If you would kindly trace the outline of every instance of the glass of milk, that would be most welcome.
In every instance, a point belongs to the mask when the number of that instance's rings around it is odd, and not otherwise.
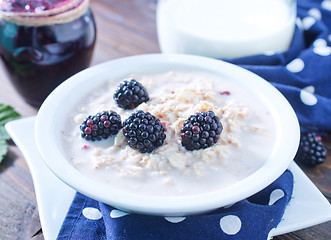
[[[296,15],[296,0],[159,0],[157,7],[157,31],[161,52],[166,53],[183,53],[217,58],[228,59],[260,54],[265,54],[280,53],[286,51],[290,46],[294,32]]]

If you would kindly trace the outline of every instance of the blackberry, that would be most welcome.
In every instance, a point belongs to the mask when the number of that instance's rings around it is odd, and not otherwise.
[[[186,149],[190,151],[207,148],[213,145],[217,142],[222,131],[223,127],[219,119],[213,111],[208,111],[204,112],[200,112],[190,116],[187,120],[184,121],[183,126],[181,130],[181,134],[182,144]]]
[[[129,79],[131,80],[126,80],[118,86],[118,87],[113,97],[118,106],[124,109],[133,109],[135,108],[142,103],[145,102],[149,101],[149,97],[148,93],[142,84],[138,82],[134,79]]]
[[[99,141],[103,139],[107,139],[108,137],[112,135],[116,135],[121,128],[122,127],[121,118],[119,114],[118,115],[115,111],[109,110],[111,111],[104,111],[93,116],[88,116],[80,126],[81,134],[82,138],[93,141],[97,140]]]
[[[166,138],[165,129],[160,120],[156,117],[148,112],[146,112],[139,110],[129,116],[129,118],[124,121],[123,126],[123,133],[130,147],[137,149],[140,153],[151,153],[155,149],[160,146],[164,144],[164,139]]]
[[[304,132],[306,133],[301,133],[300,142],[299,146],[298,151],[294,159],[297,163],[302,163],[309,166],[314,166],[321,163],[325,161],[327,151],[320,138],[315,132]]]

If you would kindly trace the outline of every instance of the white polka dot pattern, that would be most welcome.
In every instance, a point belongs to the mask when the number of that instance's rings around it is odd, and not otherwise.
[[[303,88],[300,93],[300,98],[301,100],[305,105],[312,106],[316,104],[318,100],[317,99],[314,95],[315,89],[313,86],[309,86],[304,88]]]
[[[287,64],[286,68],[290,71],[294,73],[296,73],[301,72],[304,68],[304,63],[302,59],[298,58],[297,58],[293,60],[288,64]]]
[[[320,47],[316,47],[313,49],[314,53],[315,53],[321,56],[329,56],[331,53],[331,48],[327,46],[322,46]]]
[[[308,14],[318,20],[321,20],[322,16],[321,12],[317,8],[313,8],[309,10],[308,13]]]
[[[325,0],[321,3],[321,7],[325,9],[326,10],[331,11],[331,1],[329,0]]]
[[[302,21],[298,16],[296,19],[296,24],[300,30],[303,30],[303,26]]]
[[[110,213],[110,217],[113,218],[118,218],[128,215],[129,213],[122,211],[121,210],[113,209]]]
[[[187,218],[185,217],[165,217],[165,221],[166,220],[169,222],[174,223],[178,223],[183,221]]]
[[[324,39],[319,39],[315,40],[313,44],[314,48],[313,50],[315,54],[317,54],[321,56],[329,56],[331,53],[331,47],[327,46],[327,41]]]
[[[276,54],[276,52],[274,51],[268,51],[264,52],[264,55],[268,56],[272,56]]]
[[[316,20],[314,17],[308,16],[302,19],[304,20],[302,20],[303,28],[306,30],[310,29],[314,24],[315,24]]]
[[[327,46],[327,43],[325,39],[324,39],[318,38],[320,39],[316,39],[313,43],[313,46],[316,47],[323,47]]]
[[[226,209],[231,207],[235,204],[230,204],[225,206],[222,208]]]
[[[220,226],[223,232],[227,234],[228,235],[234,235],[238,233],[240,231],[242,223],[239,217],[235,215],[228,215],[223,217],[222,217],[220,221]]]
[[[92,220],[98,220],[102,218],[102,214],[101,213],[98,209],[91,207],[87,207],[83,209],[82,214],[83,214],[85,218]]]
[[[268,205],[272,205],[277,201],[285,196],[284,192],[282,191],[284,190],[279,189],[275,189],[270,195],[269,201]]]

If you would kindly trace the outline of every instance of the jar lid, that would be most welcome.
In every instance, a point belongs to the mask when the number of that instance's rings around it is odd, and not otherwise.
[[[88,8],[89,4],[89,0],[0,0],[0,18],[12,23],[19,25],[28,26],[41,26],[59,24],[66,23],[78,18],[84,14]]]

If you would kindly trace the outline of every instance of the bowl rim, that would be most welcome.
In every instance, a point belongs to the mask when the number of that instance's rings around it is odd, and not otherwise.
[[[259,76],[239,66],[219,60],[205,57],[182,54],[144,54],[116,59],[86,69],[74,75],[62,83],[49,95],[40,108],[37,115],[35,125],[35,138],[38,149],[44,161],[48,167],[59,179],[79,192],[91,198],[110,205],[124,211],[151,215],[174,216],[184,216],[206,212],[237,202],[250,196],[265,188],[275,180],[286,170],[296,153],[300,138],[300,130],[298,120],[292,107],[283,95],[271,84]],[[168,65],[175,66],[191,67],[203,70],[208,72],[225,74],[251,90],[253,85],[256,92],[263,93],[264,98],[277,114],[276,119],[278,126],[276,143],[271,155],[259,169],[247,177],[231,185],[218,190],[197,195],[191,195],[176,197],[145,196],[123,191],[91,179],[77,170],[64,155],[60,150],[55,127],[58,122],[57,116],[65,111],[63,105],[71,99],[75,99],[74,89],[88,79],[108,72],[107,79],[111,79],[111,70],[124,71],[128,76],[132,71],[132,66],[148,68]],[[74,106],[69,103],[66,107]],[[98,80],[102,82],[107,80]]]

